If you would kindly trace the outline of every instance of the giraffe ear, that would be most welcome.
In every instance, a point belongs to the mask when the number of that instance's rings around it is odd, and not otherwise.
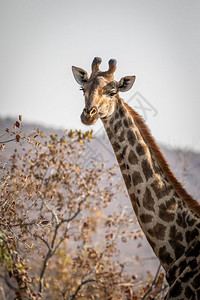
[[[127,77],[122,77],[118,83],[118,91],[123,92],[125,92],[129,90],[133,85],[135,81],[136,77],[134,76],[125,76]]]
[[[80,68],[73,66],[72,67],[72,71],[75,79],[79,84],[83,86],[87,81],[88,81],[89,77],[86,71]]]

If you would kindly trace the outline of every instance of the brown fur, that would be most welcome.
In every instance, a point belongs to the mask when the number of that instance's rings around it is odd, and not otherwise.
[[[148,146],[150,150],[153,154],[161,168],[163,172],[179,196],[180,196],[190,209],[192,209],[199,217],[200,215],[200,203],[194,199],[191,195],[189,195],[182,185],[177,179],[171,170],[166,160],[159,147],[155,141],[148,128],[144,122],[141,116],[127,104],[121,99],[121,100],[126,108],[129,112],[133,118],[144,139]]]

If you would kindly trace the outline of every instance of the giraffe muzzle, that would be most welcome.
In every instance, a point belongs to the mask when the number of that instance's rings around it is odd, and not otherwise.
[[[98,117],[98,111],[96,107],[95,106],[91,107],[88,107],[86,106],[83,111],[81,115],[81,120],[83,124],[87,125],[91,125],[95,123],[97,121]]]

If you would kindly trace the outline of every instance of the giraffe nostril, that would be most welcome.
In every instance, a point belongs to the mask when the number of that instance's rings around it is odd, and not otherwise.
[[[93,107],[90,112],[90,114],[92,117],[95,113],[96,114],[97,111],[95,107]]]
[[[92,117],[93,116],[97,113],[97,108],[95,107],[90,108],[86,106],[83,111],[85,115],[85,116],[89,117],[88,116]]]

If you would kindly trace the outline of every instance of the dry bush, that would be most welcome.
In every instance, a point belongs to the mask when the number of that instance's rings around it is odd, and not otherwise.
[[[0,222],[0,275],[4,282],[3,287],[9,299],[61,299],[141,299],[141,295],[145,293],[149,287],[148,283],[135,292],[132,291],[136,281],[136,276],[131,276],[124,271],[124,262],[119,261],[118,239],[124,242],[133,236],[133,216],[125,207],[116,205],[116,201],[121,202],[124,196],[123,188],[115,176],[115,170],[107,169],[101,164],[97,164],[93,160],[88,168],[84,168],[82,157],[86,147],[92,137],[92,132],[68,131],[61,137],[56,134],[46,136],[38,130],[28,136],[25,134],[20,120],[15,123],[12,130],[5,129],[12,136],[4,143],[15,140],[18,144],[22,143],[5,164],[1,164],[1,184],[0,205],[1,209]],[[157,289],[162,287],[164,281],[160,280]],[[23,142],[30,144],[24,148]],[[7,151],[3,146],[1,150]]]

